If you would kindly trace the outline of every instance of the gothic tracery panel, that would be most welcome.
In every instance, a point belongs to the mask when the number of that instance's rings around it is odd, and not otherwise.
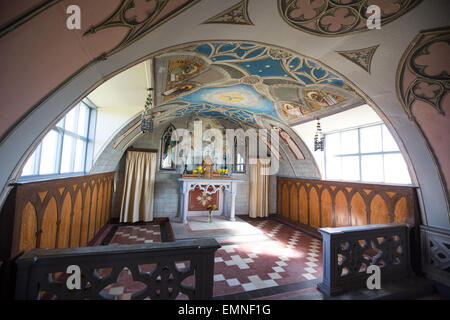
[[[450,89],[450,63],[448,57],[450,53],[450,27],[438,30],[425,31],[418,34],[413,40],[403,56],[398,67],[396,84],[398,97],[405,111],[424,137],[435,159],[436,164],[441,176],[443,187],[447,194],[447,201],[449,202],[450,168],[450,150],[447,145],[450,138],[450,131],[443,129],[450,127],[450,97],[448,93]]]
[[[386,24],[397,19],[417,5],[422,0],[401,0],[395,1],[373,0],[278,0],[278,9],[283,19],[290,25],[296,29],[316,35],[323,36],[339,36],[358,32],[369,31],[366,24],[367,20],[371,15],[368,11],[368,7],[375,4],[381,8],[381,25]]]

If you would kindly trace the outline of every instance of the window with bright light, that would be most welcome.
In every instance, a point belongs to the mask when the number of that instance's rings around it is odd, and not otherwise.
[[[92,138],[93,134],[90,129],[90,122],[93,110],[84,102],[80,102],[61,120],[57,124],[43,139],[34,152],[27,161],[22,171],[21,179],[31,179],[35,178],[87,173],[90,168],[92,160],[92,153],[88,150],[92,143]]]
[[[384,124],[377,124],[368,126],[325,134],[325,176],[327,180],[340,180],[385,183],[412,184],[406,163],[395,141],[387,128]]]
[[[238,140],[235,136],[234,141],[234,159],[233,172],[236,173],[245,173],[246,170],[245,165],[245,157],[244,159],[245,154],[245,150],[247,142],[245,141],[241,148],[239,148],[238,141]]]

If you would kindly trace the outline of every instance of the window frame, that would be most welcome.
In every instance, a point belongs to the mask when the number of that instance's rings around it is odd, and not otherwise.
[[[248,145],[247,140],[248,142],[247,136],[244,140],[244,155],[241,155],[242,159],[243,162],[238,164],[237,161],[239,151],[238,144],[238,140],[236,136],[234,137],[233,152],[233,160],[232,173],[241,174],[246,174],[247,165],[247,157],[248,151],[247,149]],[[242,170],[237,170],[237,166],[242,166]]]
[[[77,104],[71,109],[47,132],[31,155],[34,159],[33,169],[33,173],[28,175],[20,176],[18,180],[20,182],[27,182],[69,177],[84,175],[88,173],[92,166],[92,153],[94,136],[95,132],[96,110],[95,106],[88,100],[84,99]],[[54,173],[46,174],[40,174],[40,167],[42,159],[42,147],[45,137],[52,131],[56,132],[57,136],[56,157],[53,169]],[[64,136],[67,135],[73,138],[70,157],[70,170],[67,172],[61,173],[61,169],[63,154],[63,150]],[[84,141],[85,145],[83,149],[83,170],[79,171],[74,171],[75,165],[75,160],[76,146],[78,140]],[[87,109],[87,113],[85,121],[86,135],[84,136],[78,134],[80,108],[83,104]],[[65,129],[66,116],[75,108],[77,107],[75,117],[76,121],[74,130],[72,131]],[[28,157],[26,164],[30,159]]]
[[[343,153],[335,154],[334,157],[338,157],[341,159],[345,157],[358,157],[359,167],[359,180],[349,180],[342,177],[342,159],[340,162],[340,167],[341,179],[332,179],[339,181],[345,181],[363,183],[388,184],[405,185],[412,185],[411,175],[406,161],[394,137],[391,135],[395,142],[398,150],[394,151],[384,151],[384,134],[383,125],[389,133],[391,132],[383,122],[377,122],[366,125],[339,130],[332,131],[324,134],[325,140],[325,146],[323,156],[323,167],[325,180],[328,180],[329,173],[327,171],[327,136],[334,134],[339,133],[339,144],[342,145],[342,133],[355,130],[357,131],[358,147],[358,153]],[[407,167],[410,183],[398,183],[386,182],[385,161],[385,155],[389,154],[400,154],[402,157]],[[371,181],[363,180],[362,161],[363,156],[367,156],[370,155],[382,155],[382,173],[383,177],[382,181]],[[361,129],[372,127],[376,127],[380,126],[381,151],[361,153]]]

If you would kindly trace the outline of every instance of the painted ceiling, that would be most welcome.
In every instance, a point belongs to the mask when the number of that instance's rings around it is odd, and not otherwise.
[[[164,117],[193,114],[226,118],[233,122],[261,125],[261,118],[273,120],[289,125],[297,124],[363,104],[364,100],[337,74],[319,62],[284,49],[251,42],[218,42],[197,43],[175,49],[155,57],[155,99],[158,110],[165,109]]]

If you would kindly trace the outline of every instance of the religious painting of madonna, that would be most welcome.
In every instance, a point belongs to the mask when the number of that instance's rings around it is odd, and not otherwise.
[[[176,170],[175,166],[174,155],[176,142],[172,140],[172,134],[175,129],[172,125],[167,128],[162,137],[161,146],[161,159],[160,168],[163,170]]]

